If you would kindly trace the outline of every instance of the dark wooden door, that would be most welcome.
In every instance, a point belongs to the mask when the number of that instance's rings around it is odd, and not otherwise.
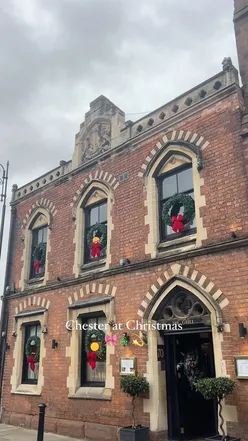
[[[171,335],[165,337],[166,376],[167,388],[168,428],[169,438],[174,440],[191,439],[204,437],[216,434],[217,424],[216,404],[211,401],[204,400],[201,394],[197,393],[192,384],[191,380],[197,378],[193,375],[204,377],[215,377],[212,340],[212,336],[210,332],[194,333]]]

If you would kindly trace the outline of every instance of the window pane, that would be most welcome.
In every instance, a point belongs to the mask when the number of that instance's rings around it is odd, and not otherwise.
[[[42,243],[43,233],[43,229],[39,229],[38,231],[37,229],[38,235],[38,244]]]
[[[177,193],[177,189],[176,174],[175,175],[169,176],[165,178],[164,179],[162,183],[162,199],[165,199],[172,196],[176,193]]]
[[[94,382],[98,383],[101,382],[105,383],[106,373],[106,361],[97,361],[96,363],[96,367],[93,371],[90,366],[87,362],[87,355],[83,350],[83,354],[82,356],[84,357],[82,361],[83,365],[83,369],[85,370],[85,378],[86,382]],[[100,317],[96,317],[90,318],[85,322],[88,324],[100,324],[104,325],[104,329],[100,329],[104,332],[106,332],[105,327],[106,323],[106,319],[105,315]]]
[[[100,205],[99,210],[100,211],[99,216],[99,222],[106,222],[107,220],[107,203],[103,203],[105,204]]]
[[[30,325],[32,326],[27,326],[25,329],[25,338],[24,355],[25,359],[24,366],[24,381],[29,381],[33,382],[38,380],[39,368],[39,363],[35,363],[35,369],[33,372],[31,369],[29,363],[27,363],[25,349],[27,340],[31,337],[34,336],[39,336],[39,338],[41,333],[41,329],[40,325]]]
[[[196,228],[196,221],[195,216],[194,218],[190,225],[191,228]],[[194,199],[194,192],[191,192],[187,194],[192,197],[193,201]]]
[[[178,173],[178,191],[179,193],[187,191],[193,189],[193,181],[192,168],[181,171],[181,172]]]
[[[43,243],[47,243],[47,227],[46,227],[42,229],[42,234],[43,232],[42,237],[42,241]]]
[[[95,207],[91,209],[90,212],[90,226],[92,226],[96,223],[98,222],[98,207]]]
[[[33,230],[32,235],[32,241],[33,247],[36,247],[38,244],[38,236],[39,230]]]
[[[87,382],[105,382],[106,374],[106,362],[101,362],[97,361],[96,363],[96,367],[93,371],[87,362],[86,372],[86,376]]]

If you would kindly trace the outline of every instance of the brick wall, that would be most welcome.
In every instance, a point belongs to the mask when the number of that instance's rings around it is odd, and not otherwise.
[[[12,325],[16,307],[21,300],[28,297],[28,293],[19,298],[14,298],[9,301],[9,318],[8,341],[10,348],[6,355],[3,389],[3,421],[20,422],[29,427],[36,424],[37,406],[41,400],[48,404],[47,412],[47,428],[60,433],[71,433],[69,421],[74,421],[74,435],[100,431],[98,424],[117,427],[130,424],[130,401],[119,389],[119,357],[125,354],[125,348],[119,347],[112,359],[113,372],[115,377],[115,388],[110,402],[69,399],[66,383],[69,367],[69,360],[66,356],[66,349],[70,340],[70,332],[65,329],[69,296],[85,285],[83,283],[73,286],[63,287],[33,294],[50,301],[48,324],[48,332],[45,336],[46,357],[44,361],[44,370],[45,382],[41,397],[36,397],[11,394],[10,378],[12,373],[14,338],[12,334]],[[120,174],[128,171],[129,179],[120,184],[115,192],[115,201],[112,212],[114,228],[111,240],[112,267],[118,266],[120,257],[127,257],[134,263],[150,258],[145,253],[148,230],[144,221],[146,210],[144,203],[145,194],[144,181],[137,175],[144,161],[156,143],[165,133],[140,143],[136,148],[128,147],[120,154],[105,160],[94,169],[74,175],[70,179],[22,201],[17,206],[17,218],[21,223],[36,200],[44,197],[52,201],[57,211],[51,231],[51,250],[48,257],[50,283],[58,277],[72,278],[75,248],[73,241],[75,230],[71,205],[74,196],[88,173],[100,170],[110,173],[118,179]],[[206,198],[206,207],[202,208],[203,225],[207,230],[207,238],[204,245],[230,240],[230,232],[234,230],[239,238],[246,237],[248,232],[248,211],[247,178],[240,137],[241,105],[239,94],[233,94],[214,105],[208,106],[183,121],[175,127],[168,127],[168,131],[172,129],[189,130],[204,137],[210,143],[203,152],[204,170],[200,173],[204,179],[204,185],[202,191]],[[231,332],[223,335],[223,356],[227,366],[227,373],[235,377],[233,356],[246,353],[248,349],[238,336],[238,322],[248,323],[248,272],[248,257],[246,247],[235,250],[183,259],[180,262],[202,273],[222,291],[230,303],[223,311],[224,322],[230,324]],[[117,322],[124,323],[129,319],[138,319],[137,312],[146,293],[166,268],[165,263],[159,266],[133,271],[123,274],[105,276],[98,282],[116,286],[115,309]],[[9,282],[14,281],[18,289],[23,262],[21,260],[24,244],[21,238],[21,229],[17,229],[14,238],[14,258]],[[248,386],[245,382],[239,382],[237,390],[229,402],[237,406],[240,422],[245,424]],[[138,372],[146,373],[147,348],[131,348],[138,361]],[[137,406],[140,424],[149,425],[149,414],[143,412],[143,403],[140,399]],[[59,341],[59,347],[53,351],[51,347],[52,338]],[[233,424],[230,428],[239,431],[238,427]],[[114,440],[117,432],[111,433]],[[92,293],[89,297],[97,296]],[[248,439],[244,432],[244,439]]]
[[[237,230],[239,237],[244,237],[248,231],[248,218],[247,177],[245,168],[241,141],[239,136],[240,124],[239,95],[233,95],[217,104],[207,108],[172,128],[198,133],[211,144],[203,151],[204,168],[201,174],[205,184],[202,191],[206,198],[206,207],[202,208],[203,224],[207,231],[207,244],[228,239],[232,229]],[[89,171],[101,170],[109,172],[118,179],[121,173],[128,171],[129,179],[120,184],[115,191],[115,201],[112,212],[114,228],[112,233],[111,246],[112,266],[118,265],[120,256],[129,257],[132,262],[145,259],[145,244],[147,240],[147,227],[144,227],[144,218],[146,211],[144,204],[145,193],[144,182],[138,175],[142,164],[156,143],[165,133],[161,135],[144,142],[134,149],[128,147],[122,154],[106,160],[98,167]],[[89,173],[88,169],[87,172],[74,176],[66,182],[48,189],[21,202],[17,207],[17,218],[22,221],[34,203],[42,197],[49,199],[55,206],[57,211],[54,221],[51,237],[51,251],[49,255],[49,269],[50,280],[55,280],[57,276],[70,277],[73,273],[75,245],[73,241],[75,230],[75,225],[72,219],[72,209],[70,204],[84,179]],[[21,259],[23,252],[24,244],[21,239],[22,231],[17,229],[15,237],[15,257],[12,267],[10,280],[15,281],[17,288],[21,275]],[[61,258],[66,248],[66,258]]]

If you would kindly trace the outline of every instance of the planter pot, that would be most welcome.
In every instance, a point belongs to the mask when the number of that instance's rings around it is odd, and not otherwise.
[[[138,426],[134,428],[131,426],[128,427],[124,427],[120,429],[120,441],[149,441],[149,427],[142,426]]]
[[[214,435],[216,436],[212,436],[204,439],[207,441],[220,441],[222,440],[222,436],[220,435]],[[227,435],[224,439],[224,441],[241,441],[241,438],[232,437],[228,436]]]

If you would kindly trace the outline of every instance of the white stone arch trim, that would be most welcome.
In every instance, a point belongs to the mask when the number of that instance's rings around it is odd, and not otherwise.
[[[160,337],[158,331],[148,330],[147,335],[148,341],[148,353],[147,372],[145,375],[149,382],[153,384],[148,400],[144,400],[144,412],[150,413],[150,429],[153,431],[168,431],[166,416],[167,410],[165,372],[161,370],[161,362],[157,362],[157,347]],[[223,359],[221,346],[223,339],[223,334],[219,332],[217,328],[218,322],[218,304],[213,302],[205,287],[205,294],[202,289],[202,285],[194,286],[187,280],[181,280],[179,274],[170,283],[164,286],[159,296],[157,296],[152,306],[147,315],[148,322],[152,323],[152,318],[159,305],[170,293],[172,289],[178,286],[187,290],[197,297],[206,307],[210,311],[211,317],[212,335],[214,351],[214,360],[216,377],[227,375],[226,370],[226,363]],[[236,406],[224,405],[224,409],[225,421],[237,421],[237,410]],[[173,269],[177,272],[176,263]]]
[[[111,174],[102,170],[96,170],[94,174],[89,174],[84,180],[80,187],[77,191],[73,198],[73,202],[69,205],[72,207],[72,215],[75,220],[75,218],[77,210],[77,208],[82,196],[87,188],[93,182],[97,183],[96,184],[96,188],[99,184],[104,184],[109,189],[113,189],[111,190],[115,191],[119,185],[119,183],[117,179]]]
[[[91,283],[81,287],[79,291],[75,291],[72,296],[68,296],[68,304],[71,305],[75,300],[75,302],[86,296],[90,295],[91,294],[97,294],[101,295],[106,296],[106,295],[115,297],[117,287],[109,284],[97,283]]]
[[[22,229],[25,230],[30,223],[30,220],[34,218],[34,216],[41,210],[39,209],[44,209],[46,213],[49,220],[48,227],[50,228],[52,227],[53,219],[55,215],[57,212],[56,208],[53,202],[46,198],[40,198],[42,199],[36,201],[29,210],[27,214],[25,216],[22,223]]]
[[[45,308],[47,311],[49,308],[50,304],[50,300],[45,299],[47,298],[43,298],[36,296],[29,296],[18,304],[15,308],[15,314],[17,314],[26,311],[24,310],[29,310],[30,305],[31,306],[35,306]]]
[[[206,207],[206,199],[204,193],[204,179],[199,171],[199,163],[202,163],[202,149],[208,145],[208,142],[204,140],[202,136],[190,132],[178,131],[174,131],[166,134],[161,141],[159,141],[146,159],[142,166],[139,176],[143,177],[145,192],[144,204],[146,212],[144,219],[144,223],[148,228],[147,241],[145,245],[145,254],[155,258],[161,252],[158,248],[160,244],[159,225],[159,203],[157,181],[157,175],[159,167],[166,161],[165,163],[170,166],[170,170],[175,169],[184,162],[191,162],[192,166],[195,206],[195,215],[197,230],[196,234],[190,238],[187,236],[175,240],[176,245],[188,246],[188,249],[201,246],[203,241],[207,239],[207,231],[204,225],[202,208]],[[166,243],[163,243],[163,251],[166,251]],[[193,238],[195,243],[188,244]],[[171,160],[175,160],[175,164],[170,164]],[[170,240],[169,245],[175,243]],[[195,144],[191,144],[193,140]]]
[[[92,190],[98,190],[102,193],[106,195],[107,203],[107,243],[106,258],[104,266],[101,267],[103,270],[109,268],[111,261],[110,247],[112,232],[114,228],[112,217],[112,213],[114,202],[114,188],[107,183],[102,180],[92,179],[84,186],[80,194],[80,198],[77,199],[77,205],[73,206],[73,219],[75,222],[75,229],[74,240],[75,248],[74,261],[73,272],[77,278],[78,277],[84,264],[85,228],[85,215],[83,205],[87,199],[90,195]]]
[[[139,177],[143,177],[146,173],[147,170],[150,163],[166,144],[168,144],[168,146],[170,142],[186,142],[195,145],[202,152],[210,143],[204,139],[204,137],[196,133],[190,131],[178,130],[174,130],[165,134],[161,140],[162,141],[158,141],[145,159],[142,165],[139,173]]]
[[[215,306],[219,317],[221,320],[221,312],[229,303],[228,299],[224,295],[220,289],[210,280],[203,274],[196,270],[185,265],[176,263],[168,267],[152,285],[146,294],[140,305],[137,315],[143,319],[147,319],[150,313],[151,307],[161,291],[164,289],[164,286],[168,286],[174,278],[187,282],[191,287],[195,286],[199,292],[204,292],[205,296],[212,305]]]

